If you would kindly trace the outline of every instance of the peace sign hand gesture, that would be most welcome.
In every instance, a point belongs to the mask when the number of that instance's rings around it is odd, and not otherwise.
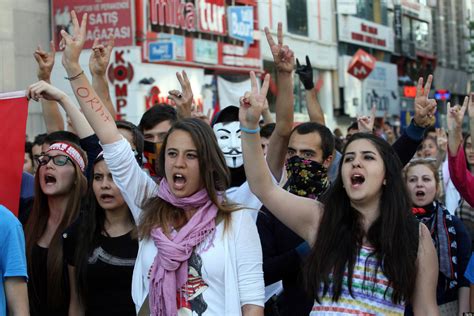
[[[251,85],[251,92],[246,92],[244,96],[240,98],[240,102],[239,119],[242,126],[251,129],[256,129],[259,125],[259,121],[265,105],[266,96],[268,91],[270,75],[266,73],[263,84],[260,90],[260,92],[255,74],[252,70],[250,73]]]
[[[60,48],[64,50],[62,58],[62,63],[69,75],[77,75],[73,72],[79,70],[79,57],[86,39],[87,13],[82,16],[82,20],[80,26],[75,11],[71,11],[71,16],[73,27],[73,34],[68,34],[65,30],[61,30],[62,39],[60,43]]]
[[[265,31],[266,37],[272,53],[275,65],[278,71],[281,72],[291,73],[293,71],[295,62],[294,57],[294,53],[287,45],[283,45],[283,37],[282,24],[280,21],[278,24],[277,36],[278,44],[275,43],[268,27],[265,27]]]
[[[419,78],[417,86],[416,96],[414,101],[415,105],[415,111],[414,120],[417,125],[425,128],[434,124],[435,120],[434,115],[436,111],[436,100],[428,98],[432,82],[433,76],[429,75],[426,82],[424,89],[423,86],[423,78],[421,77]]]
[[[181,91],[177,90],[170,90],[168,93],[168,99],[172,100],[176,106],[176,107],[181,118],[191,117],[193,110],[193,93],[191,85],[186,72],[183,69],[182,73],[177,72],[176,75],[181,87]]]

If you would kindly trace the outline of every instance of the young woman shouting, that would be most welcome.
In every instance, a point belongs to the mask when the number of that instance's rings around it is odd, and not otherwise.
[[[245,94],[240,111],[240,116],[246,173],[252,190],[276,217],[309,243],[312,249],[307,262],[306,278],[308,290],[315,301],[311,314],[336,313],[404,314],[405,303],[411,302],[417,315],[438,315],[435,297],[435,290],[437,275],[436,253],[427,228],[419,224],[412,215],[408,198],[401,175],[401,164],[396,154],[389,144],[373,135],[357,134],[350,139],[343,151],[339,174],[328,195],[324,205],[312,199],[296,196],[273,184],[265,164],[258,133],[258,124],[269,83],[269,75],[265,78],[261,91],[258,90],[255,74],[251,73],[252,91]]]

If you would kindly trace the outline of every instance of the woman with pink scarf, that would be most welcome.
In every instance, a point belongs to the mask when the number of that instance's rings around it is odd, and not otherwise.
[[[61,45],[64,49],[62,60],[73,90],[85,116],[101,141],[104,152],[104,158],[114,179],[139,226],[140,245],[132,281],[132,295],[138,315],[263,315],[264,289],[261,248],[257,229],[249,213],[226,199],[225,192],[229,184],[229,172],[212,130],[208,125],[198,119],[185,119],[176,123],[169,132],[162,145],[157,164],[158,171],[162,177],[159,185],[140,169],[128,142],[118,132],[114,120],[90,84],[79,63],[79,58],[86,36],[87,13],[83,15],[81,24],[72,11],[73,37],[63,30]]]

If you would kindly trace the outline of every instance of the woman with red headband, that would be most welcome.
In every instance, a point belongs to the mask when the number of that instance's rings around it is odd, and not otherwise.
[[[35,197],[31,213],[25,228],[26,248],[28,263],[28,274],[30,278],[28,289],[31,315],[67,315],[69,297],[67,275],[63,259],[62,236],[63,231],[76,219],[79,213],[81,197],[87,190],[87,181],[83,173],[87,164],[87,158],[82,149],[76,144],[65,142],[52,143],[47,152],[37,158],[38,164],[35,179]]]

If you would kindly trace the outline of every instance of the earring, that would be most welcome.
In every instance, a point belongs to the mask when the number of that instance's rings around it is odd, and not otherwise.
[[[386,185],[386,179],[383,180],[383,185]]]

